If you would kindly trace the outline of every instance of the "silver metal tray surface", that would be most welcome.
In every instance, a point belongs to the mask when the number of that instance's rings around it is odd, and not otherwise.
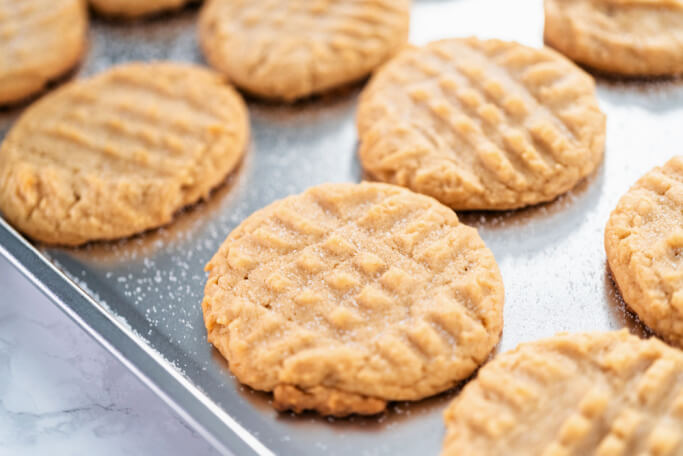
[[[208,200],[182,212],[170,226],[114,243],[95,243],[79,249],[46,248],[30,244],[0,218],[0,251],[89,333],[108,348],[223,452],[239,455],[260,454],[306,455],[322,453],[344,455],[438,454],[444,432],[442,412],[456,390],[418,403],[395,403],[383,416],[368,418],[326,419],[310,413],[299,416],[277,413],[268,405],[269,396],[240,386],[230,374],[226,363],[206,341],[200,304],[205,280],[203,267],[230,231],[251,213],[277,199],[324,182],[361,181],[362,171],[356,155],[357,139],[353,118],[360,86],[288,106],[249,100],[252,131],[251,145],[239,169]],[[644,172],[683,152],[683,80],[620,81],[598,78],[598,98],[608,117],[606,156],[600,169],[570,193],[549,204],[513,212],[459,214],[464,222],[476,226],[500,265],[506,289],[504,333],[497,354],[524,342],[550,336],[561,331],[611,330],[625,326],[642,335],[648,334],[619,298],[606,266],[603,244],[603,226],[619,198]],[[414,0],[411,41],[418,45],[438,38],[473,35],[514,40],[533,46],[542,46],[543,0]],[[196,41],[196,6],[146,21],[122,23],[92,18],[89,52],[75,77],[88,76],[123,61],[164,59],[203,62]],[[0,137],[4,135],[21,111],[21,107],[0,112]]]

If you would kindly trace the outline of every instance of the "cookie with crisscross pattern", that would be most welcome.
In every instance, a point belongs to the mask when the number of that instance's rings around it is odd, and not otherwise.
[[[77,245],[90,241],[124,237],[168,223],[179,209],[207,195],[236,166],[244,151],[248,135],[248,124],[246,108],[240,96],[217,73],[195,66],[171,63],[134,63],[115,67],[92,78],[72,83],[43,98],[27,109],[7,135],[0,149],[0,209],[5,218],[30,237],[50,244]]]
[[[366,76],[398,51],[407,42],[411,0],[209,0],[202,9],[199,25],[199,36],[203,52],[211,65],[223,72],[239,87],[258,96],[291,101],[358,80]]]
[[[683,157],[679,156],[643,176],[621,199],[610,217],[605,230],[605,245],[609,266],[626,303],[637,313],[640,319],[665,339],[683,347]]]
[[[564,57],[549,49],[534,49],[511,42],[467,38],[438,41],[419,48],[406,49],[379,71],[364,90],[358,109],[357,122],[360,139],[359,155],[365,170],[376,179],[408,187],[418,192],[427,194],[456,209],[511,209],[548,201],[567,191],[596,169],[602,159],[605,139],[605,118],[598,107],[592,78]]]
[[[683,353],[654,338],[645,341],[623,330],[618,332],[575,334],[561,334],[549,339],[522,344],[514,350],[498,356],[479,371],[475,380],[469,383],[444,413],[447,429],[443,450],[443,456],[463,455],[616,456],[657,455],[675,456],[683,453]]]
[[[683,1],[679,0],[545,0],[545,42],[575,61],[604,72],[635,76],[653,75],[658,76],[683,74]]]
[[[271,204],[250,216],[231,233],[207,266],[209,276],[202,305],[209,340],[223,355],[239,381],[261,391],[273,391],[276,408],[296,410],[312,409],[333,415],[380,413],[391,400],[416,400],[444,391],[470,375],[487,357],[499,339],[502,327],[503,286],[497,264],[475,229],[461,224],[454,212],[433,199],[396,186],[375,183],[322,185]]]
[[[87,13],[84,0],[0,0],[0,105],[17,102],[38,92],[45,87],[47,83],[63,74],[76,65],[85,50],[87,29]]]

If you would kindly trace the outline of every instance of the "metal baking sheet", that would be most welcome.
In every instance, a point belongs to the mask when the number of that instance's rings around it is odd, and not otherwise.
[[[208,200],[184,211],[171,225],[127,240],[94,244],[76,250],[32,246],[0,219],[0,250],[58,305],[117,356],[222,451],[237,454],[268,454],[301,455],[325,453],[343,455],[438,454],[444,433],[441,412],[457,391],[419,402],[394,404],[387,413],[374,418],[325,419],[313,414],[298,416],[273,412],[267,395],[241,387],[230,374],[225,362],[206,342],[200,305],[205,277],[203,266],[231,230],[250,213],[277,199],[323,182],[361,181],[362,171],[356,156],[357,139],[353,120],[359,86],[290,106],[249,100],[253,137],[242,166]],[[682,80],[622,81],[598,79],[598,94],[601,106],[608,116],[606,160],[596,173],[568,194],[551,203],[513,212],[459,214],[466,223],[476,226],[500,265],[506,290],[504,333],[496,352],[512,349],[519,343],[553,335],[560,331],[608,330],[626,326],[640,335],[647,332],[624,307],[606,269],[602,228],[621,194],[644,172],[683,151],[683,84]],[[411,41],[417,44],[444,37],[473,35],[509,39],[535,46],[542,45],[542,0],[414,0]],[[123,61],[165,59],[202,62],[196,41],[196,7],[146,21],[123,23],[92,19],[89,51],[75,77],[87,76]],[[21,111],[21,107],[0,112],[0,136],[4,134]]]

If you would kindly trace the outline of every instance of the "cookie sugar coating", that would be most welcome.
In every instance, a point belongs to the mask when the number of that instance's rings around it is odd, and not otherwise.
[[[89,0],[90,3],[97,12],[104,15],[129,18],[134,18],[179,8],[194,0]]]
[[[602,159],[605,139],[605,117],[598,108],[593,79],[566,59],[552,50],[529,48],[516,43],[468,38],[437,41],[423,47],[404,50],[377,73],[363,92],[357,114],[357,123],[360,139],[359,155],[365,170],[376,179],[408,187],[418,192],[427,194],[456,209],[511,209],[548,201],[569,190],[580,180],[595,170]]]
[[[410,0],[208,0],[201,13],[199,27],[201,47],[210,64],[226,74],[238,86],[258,96],[291,101],[363,78],[398,51],[407,42],[409,27]]]
[[[444,391],[468,376],[484,361],[499,339],[502,327],[503,287],[497,264],[475,229],[461,224],[454,212],[433,199],[398,187],[374,183],[354,184],[325,184],[276,202],[249,217],[231,233],[207,266],[209,276],[202,305],[209,341],[228,359],[230,368],[237,378],[254,389],[274,392],[274,405],[280,409],[313,409],[327,415],[372,414],[382,411],[391,400],[416,400]]]
[[[605,230],[605,246],[610,269],[626,303],[637,313],[641,320],[663,338],[683,348],[683,157],[679,156],[671,160],[662,167],[652,170],[639,180],[621,199],[610,217]]]
[[[87,27],[87,12],[84,0],[0,0],[0,105],[17,102],[43,89],[49,81],[63,74],[76,65],[85,50]]]
[[[235,167],[243,153],[248,134],[246,109],[239,95],[216,73],[195,66],[167,63],[134,63],[113,68],[93,78],[72,83],[43,98],[26,110],[7,135],[0,149],[0,211],[9,222],[32,238],[51,244],[76,245],[89,241],[124,237],[168,223],[176,211],[208,194]]]
[[[545,30],[544,35],[546,43],[576,61],[601,71],[632,76],[652,75],[657,76],[683,74],[683,1],[679,0],[545,0]]]
[[[618,332],[578,334],[562,334],[546,340],[523,344],[488,363],[454,400],[444,414],[447,430],[442,455],[563,455],[630,456],[647,455],[683,455],[683,353],[656,339],[642,340],[623,330]]]

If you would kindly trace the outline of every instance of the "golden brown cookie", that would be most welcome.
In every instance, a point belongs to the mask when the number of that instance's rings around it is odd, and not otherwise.
[[[128,18],[134,18],[179,8],[186,4],[198,0],[87,0],[98,13],[109,16]]]
[[[115,67],[90,79],[74,82],[43,98],[26,110],[7,135],[0,149],[0,210],[8,221],[32,238],[49,244],[77,245],[93,240],[120,238],[168,223],[179,209],[204,197],[235,167],[243,153],[248,135],[248,123],[246,109],[241,97],[216,73],[194,66],[170,63],[136,63]]]
[[[255,389],[274,392],[274,406],[279,409],[313,409],[325,415],[372,414],[383,411],[388,400],[416,400],[444,391],[470,375],[487,357],[499,339],[502,327],[503,285],[495,259],[474,229],[460,223],[455,213],[433,199],[398,187],[374,183],[354,184],[325,184],[276,202],[250,216],[231,233],[207,266],[209,276],[202,305],[209,341],[223,354],[239,381]]]
[[[605,231],[605,245],[609,267],[626,303],[637,313],[641,320],[666,340],[683,347],[683,155],[671,160],[661,168],[656,168],[645,175],[622,197],[609,219]]]
[[[545,0],[545,42],[577,62],[601,71],[632,76],[645,75],[673,75],[683,73],[683,1],[679,0]]]
[[[617,332],[574,334],[561,334],[549,339],[523,344],[488,363],[454,400],[444,414],[447,430],[442,455],[447,456],[455,455],[624,456],[651,455],[665,456],[683,455],[683,352],[670,347],[656,339],[642,340],[624,330]]]
[[[598,107],[592,78],[562,56],[549,49],[534,49],[511,42],[468,38],[437,41],[420,48],[406,49],[378,71],[362,94],[357,116],[360,143],[359,155],[365,170],[376,179],[408,187],[415,191],[432,196],[454,209],[513,209],[551,200],[570,189],[594,170],[602,160],[605,136],[605,117]]]
[[[291,101],[363,78],[398,51],[407,41],[409,26],[410,0],[222,0],[208,0],[201,13],[199,27],[201,47],[210,64],[226,74],[238,86],[258,96]]]
[[[76,65],[85,50],[87,27],[87,13],[84,0],[0,0],[0,105],[11,104],[38,92],[46,86],[48,82],[63,74]]]

